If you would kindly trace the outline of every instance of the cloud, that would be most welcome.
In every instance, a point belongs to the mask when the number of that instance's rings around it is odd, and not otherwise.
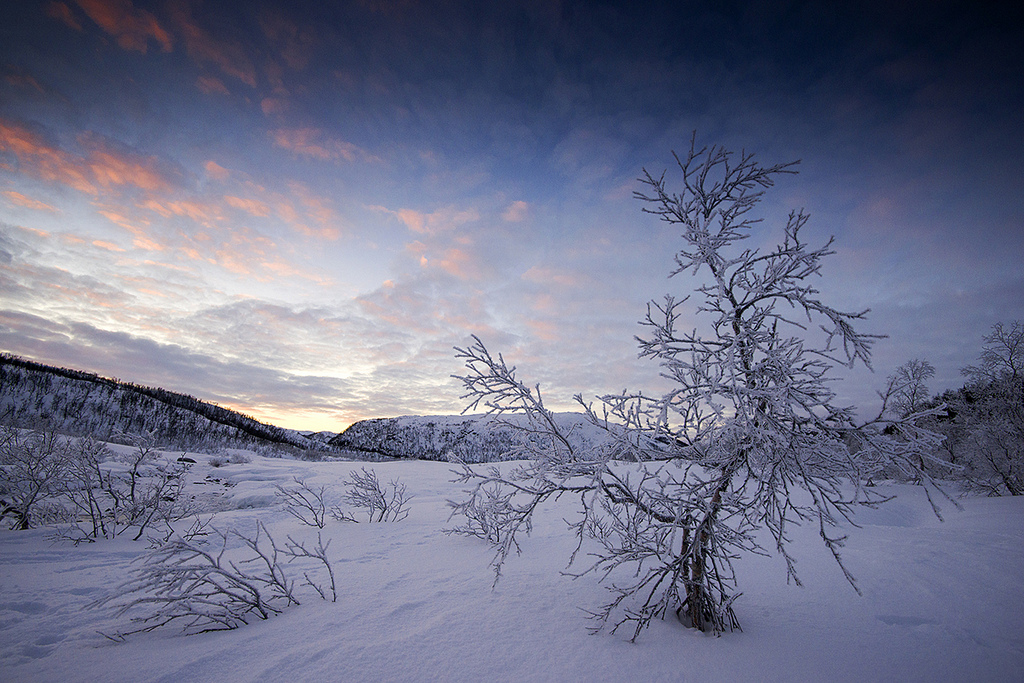
[[[283,113],[289,109],[289,104],[287,100],[283,98],[274,98],[268,97],[263,99],[262,99],[260,104],[262,112],[267,116]]]
[[[462,225],[480,220],[481,216],[476,208],[461,209],[451,205],[428,213],[407,208],[392,210],[382,206],[374,206],[368,207],[374,210],[392,215],[399,219],[412,232],[424,235],[435,235],[452,232]]]
[[[562,269],[540,266],[535,265],[522,274],[521,278],[525,281],[544,286],[545,288],[549,288],[553,285],[558,285],[562,287],[579,287],[584,284],[578,274]]]
[[[92,195],[98,193],[88,168],[83,159],[67,153],[45,142],[42,137],[23,126],[0,119],[0,149],[12,152],[18,160],[20,171],[47,181],[54,181]]]
[[[224,220],[224,214],[220,206],[214,203],[194,200],[167,200],[151,198],[138,204],[139,207],[153,211],[166,218],[172,216],[178,216],[187,218],[205,227],[212,228],[219,223]]]
[[[40,94],[47,94],[47,90],[42,86],[36,78],[21,68],[11,65],[0,65],[0,70],[3,74],[3,79],[14,86],[31,88]]]
[[[204,164],[204,168],[209,176],[217,180],[223,181],[228,179],[230,176],[230,172],[226,169],[215,162],[216,161],[209,160]]]
[[[103,186],[131,186],[150,191],[163,191],[171,188],[171,183],[168,177],[158,169],[159,161],[156,156],[146,157],[133,153],[114,149],[105,139],[93,134],[85,134],[79,137],[79,141],[88,150],[84,161],[97,182]]]
[[[196,22],[192,16],[191,8],[187,2],[179,1],[171,3],[169,10],[172,20],[184,41],[187,54],[199,64],[213,64],[225,75],[235,78],[252,87],[256,87],[256,71],[244,47],[236,41],[216,39]]]
[[[330,200],[314,193],[305,184],[295,181],[288,181],[287,185],[289,192],[285,194],[269,190],[254,183],[248,182],[238,189],[246,189],[248,194],[259,196],[260,200],[250,196],[238,196],[243,192],[233,195],[223,195],[224,202],[229,206],[255,217],[264,218],[275,216],[293,230],[306,236],[332,240],[340,238],[342,220],[333,207]]]
[[[258,217],[265,217],[271,215],[271,208],[266,204],[257,200],[240,198],[235,196],[225,195],[224,199],[228,205],[243,211],[251,215]]]
[[[260,18],[260,25],[265,35],[274,45],[278,47],[280,56],[289,67],[296,70],[305,69],[308,65],[318,41],[315,32],[311,26],[301,27],[277,13],[270,11],[265,11]]]
[[[36,210],[40,210],[55,213],[60,213],[59,209],[44,202],[34,199],[16,191],[5,191],[1,193],[13,204]]]
[[[127,215],[126,207],[121,207],[109,205],[97,205],[97,213],[130,233],[133,237],[133,246],[139,249],[156,252],[166,251],[168,247],[162,241],[158,241],[151,236],[148,229],[152,222],[147,218]]]
[[[156,157],[145,157],[128,151],[116,149],[105,139],[95,134],[86,133],[78,136],[78,141],[85,151],[84,155],[72,154],[49,143],[39,134],[20,124],[0,119],[0,149],[12,152],[18,160],[20,171],[43,180],[56,182],[94,196],[98,194],[101,187],[128,186],[151,191],[168,189],[171,184],[167,175],[158,168],[159,163]]]
[[[114,252],[124,252],[126,250],[113,243],[106,241],[98,240],[94,240],[91,244],[101,249]]]
[[[81,24],[76,18],[68,5],[63,2],[50,2],[46,8],[46,12],[47,16],[58,20],[73,29],[79,31],[83,30]]]
[[[196,84],[200,91],[206,94],[217,94],[230,95],[230,91],[220,79],[212,76],[198,76]]]
[[[76,4],[104,31],[115,38],[118,45],[124,49],[146,53],[150,39],[155,41],[164,52],[170,52],[172,48],[172,40],[170,35],[149,11],[134,8],[130,0],[75,0]],[[55,3],[63,6],[63,10],[56,8],[54,12],[58,18],[73,26],[66,18],[70,11],[64,3]]]
[[[352,393],[346,381],[340,378],[320,375],[299,375],[243,360],[190,350],[176,344],[164,343],[129,333],[109,330],[89,323],[46,319],[39,316],[8,310],[0,310],[0,347],[22,356],[46,363],[77,368],[110,377],[118,377],[138,383],[186,393],[249,413],[258,412],[273,421],[280,421],[282,417],[310,412],[341,416],[340,398]],[[323,425],[340,429],[342,425]]]
[[[339,227],[341,219],[333,208],[329,199],[316,195],[300,182],[292,181],[287,184],[291,195],[297,197],[304,213],[310,220],[320,226],[319,228],[312,228],[296,220],[289,221],[292,227],[307,235],[334,240],[340,237],[341,232]]]
[[[313,158],[324,161],[332,161],[343,160],[348,162],[361,161],[376,161],[375,157],[355,145],[333,137],[318,128],[296,128],[294,129],[276,129],[269,132],[275,146],[288,150],[296,154]]]
[[[485,270],[476,254],[466,247],[451,247],[445,250],[437,262],[438,267],[445,272],[461,280],[479,280],[483,275]]]
[[[503,220],[514,223],[523,221],[529,213],[530,207],[528,203],[522,200],[518,200],[509,205],[502,214]]]

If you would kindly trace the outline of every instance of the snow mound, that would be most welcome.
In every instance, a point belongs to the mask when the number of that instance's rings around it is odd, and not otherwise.
[[[865,595],[851,591],[811,526],[792,530],[803,588],[786,585],[784,564],[779,558],[745,557],[736,563],[742,595],[736,606],[744,630],[716,638],[690,630],[673,620],[657,621],[632,645],[624,633],[588,635],[585,610],[606,602],[608,593],[591,574],[575,581],[560,573],[575,546],[562,518],[572,517],[573,501],[554,501],[538,513],[533,534],[524,539],[521,556],[510,559],[499,582],[492,588],[491,549],[480,540],[447,534],[448,499],[461,496],[448,465],[436,462],[309,462],[252,456],[251,461],[211,467],[208,456],[197,456],[191,475],[208,500],[220,502],[208,512],[217,528],[249,530],[260,520],[275,537],[315,538],[317,530],[301,524],[273,502],[275,487],[302,479],[336,496],[352,471],[371,467],[382,481],[401,480],[413,496],[407,520],[389,524],[327,522],[323,532],[339,583],[336,604],[303,592],[301,605],[234,631],[185,637],[171,627],[113,643],[100,636],[127,626],[109,611],[84,607],[124,580],[147,545],[122,539],[75,546],[51,542],[48,531],[0,532],[0,681],[537,681],[738,681],[1020,680],[1024,659],[1024,501],[1018,498],[968,498],[961,513],[947,508],[944,524],[933,517],[921,490],[910,485],[883,484],[898,497],[890,508],[864,515],[861,529],[852,529],[844,556]]]

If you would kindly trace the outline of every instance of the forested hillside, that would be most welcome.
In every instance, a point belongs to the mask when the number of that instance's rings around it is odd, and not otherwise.
[[[0,355],[0,425],[54,430],[73,435],[88,435],[102,440],[117,441],[124,435],[147,435],[160,444],[191,450],[214,447],[234,447],[251,448],[263,445],[281,446],[300,449],[328,448],[324,442],[309,438],[296,432],[260,422],[253,418],[184,394],[139,385],[76,370],[48,366],[9,355]]]

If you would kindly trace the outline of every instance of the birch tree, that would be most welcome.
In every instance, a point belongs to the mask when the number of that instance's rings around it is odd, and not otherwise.
[[[848,581],[857,587],[840,554],[846,536],[836,528],[859,505],[877,505],[885,498],[865,483],[885,467],[917,474],[921,454],[933,449],[939,436],[914,426],[918,414],[894,415],[884,407],[876,417],[858,423],[855,408],[837,404],[832,373],[837,366],[870,365],[871,349],[880,336],[858,331],[868,311],[842,311],[825,303],[814,285],[825,259],[832,254],[832,239],[814,248],[802,236],[809,217],[802,210],[789,213],[780,242],[770,249],[746,247],[746,240],[762,226],[752,212],[779,176],[794,173],[795,162],[763,167],[750,153],[735,154],[717,146],[698,148],[692,141],[686,155],[676,155],[675,190],[664,174],[643,173],[639,198],[645,211],[680,231],[682,243],[669,276],[690,279],[691,295],[650,302],[638,337],[639,355],[655,362],[672,387],[660,396],[628,391],[599,397],[596,403],[575,397],[591,422],[607,431],[608,439],[599,447],[579,451],[543,402],[540,386],[525,384],[500,354],[494,357],[480,339],[456,352],[468,371],[460,377],[470,410],[483,408],[500,415],[525,414],[521,452],[530,461],[512,470],[462,468],[460,480],[469,485],[466,499],[452,502],[453,516],[465,519],[455,530],[493,541],[497,576],[543,502],[569,494],[579,500],[580,515],[571,523],[581,549],[569,559],[576,575],[595,573],[608,585],[613,599],[591,613],[599,627],[629,627],[634,639],[654,619],[672,613],[690,627],[718,632],[740,626],[733,604],[739,594],[732,562],[744,554],[775,552],[785,560],[790,581],[801,583],[788,544],[793,523],[812,523]]]

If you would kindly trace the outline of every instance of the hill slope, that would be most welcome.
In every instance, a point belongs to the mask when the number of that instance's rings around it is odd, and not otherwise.
[[[411,416],[369,419],[355,423],[329,442],[335,448],[361,452],[387,458],[412,458],[444,461],[454,458],[471,463],[500,461],[524,456],[517,454],[520,432],[504,422],[516,424],[525,419],[520,415],[507,415],[500,420],[492,415],[466,415],[462,416]],[[593,447],[605,438],[604,432],[592,425],[580,413],[562,413],[555,416],[575,448]]]
[[[43,365],[6,354],[0,356],[0,423],[11,426],[50,429],[74,435],[88,434],[100,439],[117,441],[121,435],[149,435],[158,443],[186,449],[200,449],[220,446],[248,448],[264,445],[283,446],[302,449],[327,447],[323,442],[306,437],[296,432],[259,422],[253,418],[191,396],[162,389],[142,386],[81,371]]]

